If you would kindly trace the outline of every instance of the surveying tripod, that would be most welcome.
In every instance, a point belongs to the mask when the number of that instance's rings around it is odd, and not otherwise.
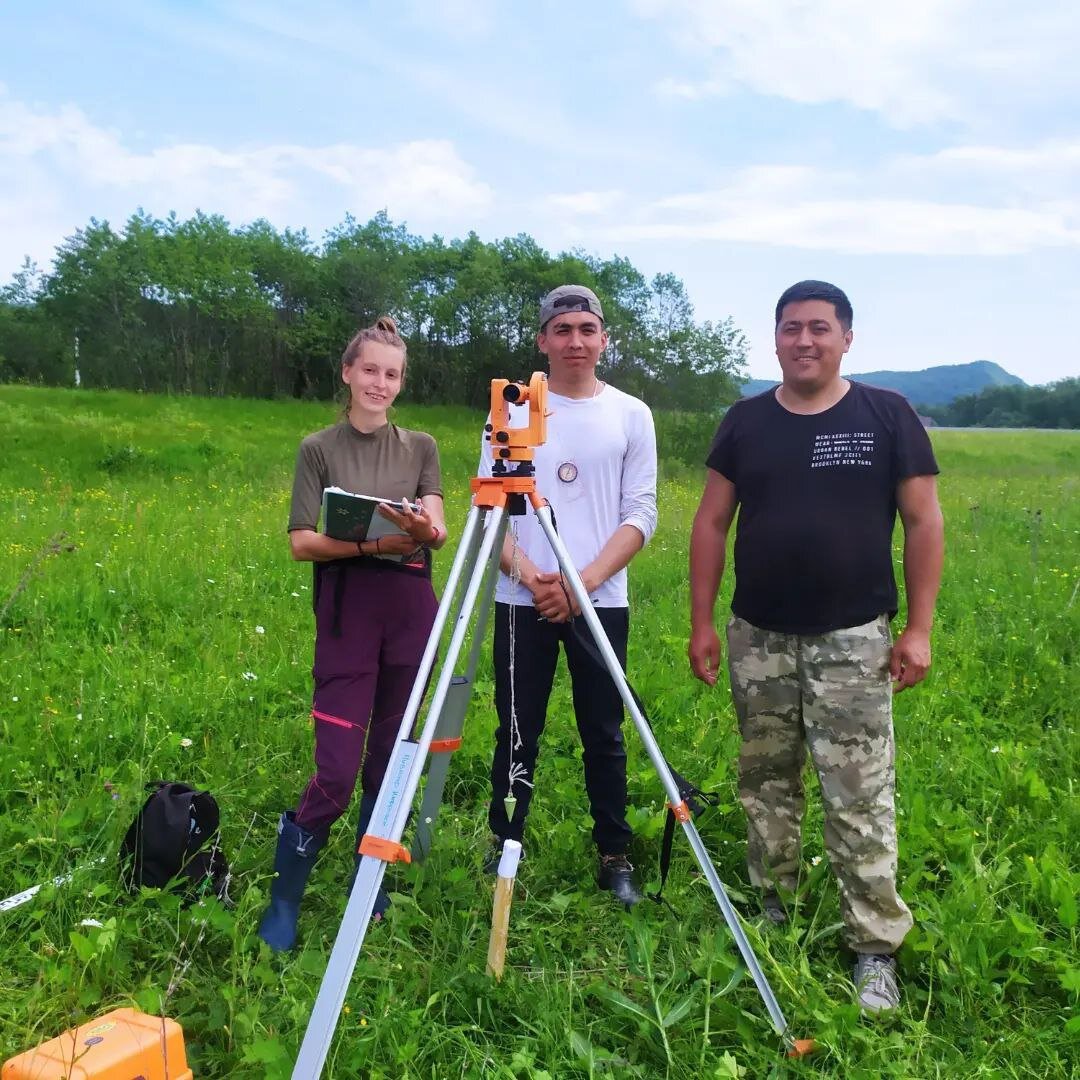
[[[527,385],[498,378],[491,383],[491,419],[485,430],[495,458],[492,476],[472,479],[472,503],[367,831],[359,844],[360,864],[293,1071],[293,1080],[316,1080],[320,1077],[388,863],[427,856],[449,766],[449,757],[459,744],[489,613],[510,515],[525,513],[526,501],[536,516],[664,788],[670,809],[681,825],[776,1030],[791,1057],[810,1051],[812,1040],[795,1040],[703,843],[671,771],[635,698],[579,575],[555,527],[551,509],[536,489],[533,461],[534,448],[546,440],[547,376],[535,372]],[[400,843],[428,754],[433,754],[411,853]],[[413,734],[441,638],[448,623],[453,627],[423,726]],[[476,621],[465,675],[453,675],[474,612]],[[523,427],[510,427],[509,404],[529,407],[529,423]]]

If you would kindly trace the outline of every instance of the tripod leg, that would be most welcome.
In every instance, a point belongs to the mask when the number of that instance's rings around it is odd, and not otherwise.
[[[671,772],[650,728],[634,700],[625,676],[609,642],[580,577],[566,549],[553,524],[550,507],[544,504],[535,509],[537,518],[556,556],[561,570],[569,584],[611,676],[617,687],[653,765],[661,780],[671,806],[683,812],[676,812],[692,849],[760,995],[776,1031],[789,1045],[793,1045],[786,1020],[726,893],[723,885],[688,811],[682,806],[683,800]]]
[[[292,1074],[293,1080],[317,1080],[323,1068],[388,861],[412,861],[400,841],[426,757],[451,684],[453,668],[458,658],[497,537],[501,539],[505,510],[491,510],[477,556],[473,539],[482,524],[483,510],[472,507],[399,732],[361,850],[363,855]],[[467,582],[423,728],[418,740],[411,737],[442,632],[452,608],[457,585],[468,568]]]
[[[483,583],[465,675],[454,675],[436,726],[429,765],[411,852],[413,859],[423,861],[431,850],[433,826],[440,807],[453,752],[461,737],[491,608],[496,577],[508,518],[504,519],[488,565],[488,573]],[[435,744],[444,742],[450,745],[435,753]]]

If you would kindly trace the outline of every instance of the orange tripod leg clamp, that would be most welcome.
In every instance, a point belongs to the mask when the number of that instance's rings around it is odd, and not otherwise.
[[[678,804],[669,804],[669,807],[675,819],[681,823],[689,822],[692,816],[686,801],[683,801]]]
[[[408,849],[396,842],[369,834],[364,834],[358,849],[359,854],[372,856],[388,863],[402,861],[406,863],[411,863],[411,855]]]
[[[440,739],[433,739],[430,744],[429,749],[429,753],[443,753],[452,752],[460,748],[463,738],[459,737]]]

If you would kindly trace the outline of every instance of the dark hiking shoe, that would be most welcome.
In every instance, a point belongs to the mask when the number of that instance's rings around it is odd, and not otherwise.
[[[629,908],[642,900],[642,894],[634,878],[634,869],[625,854],[599,855],[598,874],[598,884],[601,889],[613,892],[615,898]]]
[[[900,992],[896,975],[895,958],[886,954],[868,954],[858,954],[854,969],[853,978],[861,1010],[865,1013],[878,1014],[896,1009],[900,1003]]]
[[[762,901],[765,918],[770,924],[778,926],[785,925],[788,921],[788,914],[784,903],[776,892],[771,891],[765,893]]]

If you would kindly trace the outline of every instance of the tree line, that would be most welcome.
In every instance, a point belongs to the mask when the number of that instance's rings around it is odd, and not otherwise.
[[[979,393],[959,397],[946,405],[918,406],[918,411],[942,426],[1004,428],[1080,428],[1080,378],[1068,378],[1043,386],[1002,385],[987,387]]]
[[[119,230],[95,219],[58,246],[51,271],[44,272],[28,261],[0,293],[0,380],[191,394],[329,398],[339,390],[339,358],[350,335],[385,312],[395,316],[409,347],[407,394],[414,401],[483,405],[492,377],[524,377],[539,363],[534,341],[540,297],[556,285],[572,282],[591,286],[602,299],[611,340],[600,373],[655,407],[714,412],[738,396],[747,343],[730,319],[698,322],[681,280],[669,273],[647,278],[624,258],[599,259],[580,252],[550,254],[526,234],[487,243],[472,233],[460,240],[417,237],[381,213],[364,224],[348,217],[317,244],[302,230],[279,231],[263,219],[235,229],[219,214],[158,219],[139,211]]]

